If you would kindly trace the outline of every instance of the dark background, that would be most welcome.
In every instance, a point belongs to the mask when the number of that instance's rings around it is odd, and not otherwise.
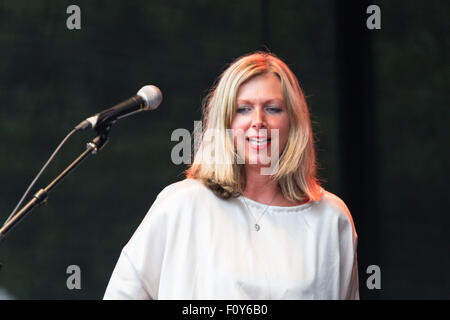
[[[101,299],[123,245],[128,241],[162,187],[183,178],[184,166],[171,163],[171,133],[178,128],[193,130],[194,121],[201,118],[200,102],[219,74],[237,57],[256,50],[270,50],[286,61],[296,74],[307,96],[314,123],[321,177],[325,180],[323,187],[343,198],[352,213],[359,237],[359,271],[361,299],[450,299],[449,208],[448,166],[450,65],[448,60],[450,44],[450,1],[316,1],[274,0],[168,1],[43,1],[7,0],[0,3],[0,224],[6,219],[33,178],[65,135],[83,119],[133,95],[145,84],[154,84],[161,88],[165,99],[159,109],[122,120],[113,127],[109,142],[99,154],[88,159],[51,193],[46,207],[36,209],[14,229],[0,246],[0,287],[17,299]],[[44,187],[82,151],[94,133],[79,133],[69,141],[37,184],[37,188]],[[71,3],[81,7],[81,30],[68,30],[66,9]],[[366,9],[372,3],[381,7],[381,30],[368,30]],[[68,290],[66,268],[74,264],[81,267],[81,290]],[[381,270],[381,290],[368,290],[366,268],[377,264]]]

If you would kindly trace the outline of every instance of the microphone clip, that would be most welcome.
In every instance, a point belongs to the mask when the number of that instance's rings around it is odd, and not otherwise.
[[[97,136],[91,141],[87,143],[87,148],[90,149],[92,154],[96,154],[99,151],[105,146],[108,141],[109,137],[109,133],[111,129],[113,123],[110,123],[107,125],[96,128]]]

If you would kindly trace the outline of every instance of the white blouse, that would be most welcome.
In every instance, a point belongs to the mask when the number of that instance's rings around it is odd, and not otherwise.
[[[267,206],[246,198],[247,208],[242,196],[225,200],[218,197],[198,180],[187,179],[168,186],[160,193],[131,239],[123,249],[105,292],[104,299],[224,299],[359,299],[357,259],[356,253],[357,236],[350,213],[343,201],[336,196],[324,190],[320,200],[292,207]],[[260,231],[255,230],[255,220],[259,219]]]

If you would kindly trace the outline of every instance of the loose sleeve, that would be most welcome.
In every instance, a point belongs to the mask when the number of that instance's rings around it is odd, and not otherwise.
[[[358,276],[357,253],[357,234],[350,213],[345,206],[345,214],[342,215],[339,220],[339,237],[340,259],[340,299],[351,300],[359,300],[359,285]]]
[[[105,300],[131,299],[133,300],[158,299],[158,292],[159,282],[164,255],[168,225],[167,220],[168,218],[166,213],[168,209],[164,200],[164,190],[158,197],[137,229],[130,240],[123,249],[108,284],[104,297]]]
[[[135,269],[126,252],[123,250],[116,265],[113,273],[111,277],[104,296],[104,300],[144,300],[151,299],[150,295],[145,289],[138,273]]]

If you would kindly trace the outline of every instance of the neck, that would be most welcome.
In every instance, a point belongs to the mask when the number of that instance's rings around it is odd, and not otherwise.
[[[268,204],[273,200],[278,197],[281,192],[277,182],[272,180],[270,175],[261,175],[259,166],[254,168],[246,166],[245,169],[246,182],[245,185],[244,196],[248,198],[261,203]]]

